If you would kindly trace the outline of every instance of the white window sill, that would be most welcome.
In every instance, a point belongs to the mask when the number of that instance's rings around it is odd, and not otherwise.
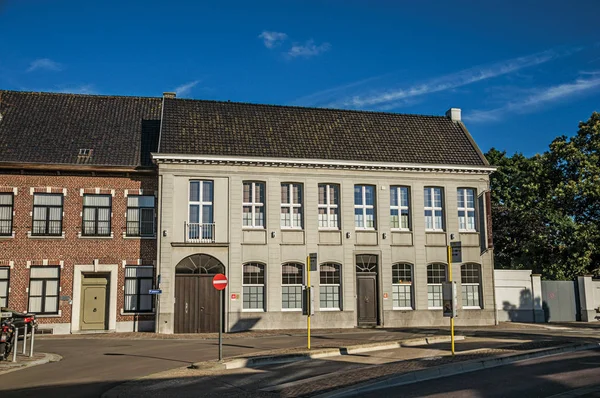
[[[65,232],[63,231],[61,235],[33,235],[30,230],[27,233],[28,238],[31,239],[65,239]]]
[[[111,236],[92,235],[84,235],[80,233],[78,233],[78,238],[83,239],[113,239],[114,237],[112,231],[110,235]]]
[[[426,232],[429,233],[443,233],[446,231],[442,229],[426,229]]]
[[[409,229],[395,228],[391,228],[391,231],[394,232],[411,232],[411,230]]]
[[[333,227],[329,228],[323,227],[319,227],[318,230],[321,231],[340,231],[340,228],[338,227]]]
[[[251,313],[251,312],[258,313],[262,313],[267,312],[263,309],[244,309],[246,308],[242,309],[242,312],[246,312]]]
[[[279,228],[283,231],[301,231],[304,229],[301,227],[294,227],[282,226]]]
[[[60,310],[59,309],[58,314],[40,314],[40,315],[33,313],[35,314],[35,318],[57,318],[62,317],[62,311]]]
[[[411,307],[393,307],[393,310],[404,311],[412,311],[415,310]]]
[[[156,235],[152,236],[129,236],[123,235],[123,239],[138,240],[147,240],[156,239]]]
[[[479,231],[475,230],[460,230],[459,228],[459,233],[476,233]]]
[[[339,312],[342,310],[339,308],[319,308],[319,311],[322,312],[334,311],[335,312]]]
[[[464,310],[481,310],[483,309],[479,306],[466,306],[461,308]]]
[[[442,307],[428,307],[428,310],[441,310],[444,308]]]
[[[136,315],[155,315],[155,311],[153,310],[150,312],[134,312],[136,311],[130,312],[126,312],[122,309],[120,310],[120,314],[121,316]]]
[[[369,228],[355,227],[355,231],[357,232],[364,231],[375,231],[378,229],[374,228]]]
[[[264,230],[267,229],[263,226],[244,226],[243,225],[242,230]]]
[[[3,239],[11,239],[15,238],[15,232],[13,231],[11,235],[4,235],[0,236],[0,240]]]
[[[281,311],[284,312],[300,312],[303,310],[300,308],[282,308]]]

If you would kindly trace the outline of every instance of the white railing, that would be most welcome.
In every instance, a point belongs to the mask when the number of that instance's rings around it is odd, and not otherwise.
[[[189,223],[185,222],[185,235],[187,243],[211,243],[215,242],[215,223]]]

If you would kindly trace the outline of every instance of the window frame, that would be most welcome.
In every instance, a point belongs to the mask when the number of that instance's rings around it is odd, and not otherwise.
[[[405,262],[400,262],[392,264],[392,302],[393,310],[414,310],[414,268],[413,264]],[[395,286],[401,286],[405,287],[408,286],[410,290],[410,306],[397,306],[395,297],[394,299],[395,290]],[[396,275],[396,266],[401,266],[408,267],[410,274],[410,283],[402,282],[397,282]]]
[[[0,301],[5,298],[5,306],[0,305],[0,307],[8,307],[10,291],[11,268],[7,266],[6,267],[2,266],[4,267],[0,267],[0,271],[6,270],[7,271],[6,278],[4,278],[0,276],[0,281],[6,281],[6,289],[5,294],[4,296],[2,291],[0,291]]]
[[[299,262],[286,262],[281,265],[282,281],[281,279],[282,293],[282,311],[288,311],[292,312],[297,311],[302,311],[302,289],[306,280],[304,278],[306,265]],[[299,293],[294,294],[299,295],[300,299],[295,301],[298,306],[294,307],[290,307],[284,308],[283,304],[286,300],[284,298],[286,294],[284,291],[284,287],[294,287],[297,292],[299,287]],[[300,283],[292,283],[286,282],[284,275],[290,275],[288,274],[284,274],[283,269],[284,266],[292,266],[297,267],[300,271]],[[287,304],[291,303],[288,297]],[[289,291],[287,294],[290,295]]]
[[[84,236],[103,236],[101,237],[111,236],[112,232],[112,195],[108,194],[83,194],[83,202],[82,209],[83,207],[82,218],[82,228],[81,235]],[[108,233],[104,234],[98,234],[98,224],[99,222],[98,217],[100,209],[108,209],[109,213],[108,224]],[[109,197],[109,206],[85,206],[85,197]],[[86,220],[86,209],[94,209],[94,220]],[[94,233],[86,233],[86,222],[93,222],[94,228]]]
[[[461,266],[461,304],[463,309],[483,309],[482,296],[482,268],[480,264],[474,263],[463,263]],[[467,287],[477,287],[478,298],[477,296],[478,305],[465,305],[465,293],[469,294],[465,291]],[[467,266],[476,268],[478,273],[477,277],[479,282],[464,282],[467,278],[463,272]],[[467,301],[468,304],[468,298]]]
[[[214,218],[214,180],[191,179],[188,183],[188,224],[187,239],[214,239],[214,228],[205,228],[204,225],[215,225]],[[190,225],[197,223],[191,221],[191,210],[192,206],[198,206],[198,220],[199,228],[191,228]],[[192,193],[192,183],[199,183],[199,188],[198,201],[193,201],[191,197]],[[204,200],[204,184],[208,182],[211,186],[211,196],[210,201]],[[204,207],[210,207],[211,211],[211,217],[212,222],[204,222],[203,218],[203,213]]]
[[[266,288],[266,282],[267,277],[266,272],[266,264],[261,262],[251,261],[242,264],[242,312],[266,312],[267,299]],[[262,287],[262,308],[246,308],[246,289],[252,287]],[[262,269],[262,283],[246,283],[246,273],[243,268],[247,265],[253,265],[257,266]],[[249,291],[248,295],[252,294]]]
[[[287,190],[288,202],[286,203],[280,198],[280,229],[301,230],[304,228],[304,223],[303,200],[304,188],[302,183],[292,182],[281,183],[280,192],[280,197],[282,193],[281,190],[285,189]],[[295,225],[294,216],[294,209],[299,209],[300,225]],[[288,210],[290,225],[284,225],[284,209]],[[294,187],[298,187],[299,197],[299,203],[294,203]]]
[[[390,188],[390,226],[392,231],[412,231],[411,203],[411,191],[409,186],[397,185],[391,185]],[[406,228],[402,227],[402,212],[404,209],[408,213],[407,218],[408,227]],[[392,219],[393,215],[392,213],[394,210],[398,212],[398,227],[392,226]],[[402,200],[403,196],[401,195],[402,189],[406,189],[407,202],[406,206],[402,205]],[[397,203],[395,206],[392,202],[392,192],[396,190],[396,197]]]
[[[354,210],[355,230],[364,230],[373,231],[377,230],[377,209],[376,211],[377,203],[377,192],[376,185],[366,184],[354,184],[354,193],[355,197],[354,204]],[[371,205],[366,204],[366,195],[367,187],[371,187],[373,190],[373,204]],[[373,209],[373,226],[368,228],[367,224],[367,210]],[[363,226],[357,226],[356,211],[357,209],[362,209]],[[357,186],[361,188],[361,194],[362,204],[356,204],[356,190]]]
[[[154,299],[149,293],[141,293],[141,286],[143,280],[150,280],[153,289],[155,285],[155,277],[156,273],[153,265],[135,265],[133,266],[125,266],[124,289],[124,295],[123,312],[124,314],[147,313],[153,313],[155,308],[155,304]],[[127,268],[135,268],[152,269],[152,277],[141,277],[137,276],[133,277],[127,277]],[[128,294],[126,289],[127,281],[130,280],[136,280],[136,294]],[[150,309],[141,309],[141,296],[151,296],[150,305]],[[136,296],[136,309],[134,310],[126,308],[128,302],[127,299],[128,296]]]
[[[242,188],[242,229],[266,229],[267,220],[266,197],[266,182],[260,181],[243,181]],[[244,217],[244,208],[248,207],[252,208],[250,213],[252,222],[251,225],[244,225],[245,220]],[[262,188],[262,195],[265,200],[264,202],[256,202],[256,192],[255,190],[258,183]],[[256,208],[262,208],[263,220],[263,225],[256,225]],[[251,189],[250,192],[250,202],[244,202],[244,188],[246,184],[250,184]]]
[[[426,232],[444,232],[446,227],[445,212],[445,201],[444,188],[436,186],[428,186],[424,188],[424,199],[429,195],[430,201],[431,206],[426,206],[427,201],[424,200],[424,213],[425,228]],[[433,228],[427,228],[427,211],[431,211],[432,223]],[[440,206],[436,206],[435,201],[435,190],[440,189]],[[438,227],[436,224],[436,219],[435,212],[440,210],[441,214],[441,226]]]
[[[342,311],[343,305],[342,275],[342,264],[334,262],[326,262],[319,264],[319,311]],[[338,293],[338,298],[337,307],[326,307],[322,306],[321,296],[324,292],[325,296],[329,293],[327,291],[323,292],[321,288],[327,288],[330,287],[337,287]],[[322,267],[326,265],[329,266],[333,266],[337,269],[335,272],[339,273],[338,277],[339,283],[323,283]],[[326,279],[327,282],[327,275],[325,275]],[[326,303],[329,300],[325,300]]]
[[[318,212],[321,208],[326,210],[325,217],[327,226],[321,226],[320,213],[318,213],[318,230],[330,230],[337,231],[341,230],[340,207],[340,202],[341,200],[339,192],[340,192],[340,188],[339,184],[319,183],[317,192],[318,196]],[[325,190],[325,203],[320,203],[320,196],[319,191],[323,186]],[[337,196],[338,203],[332,203],[331,193],[330,191],[332,188],[335,192],[334,196]],[[331,210],[334,210],[335,220],[336,226],[331,227],[332,221],[332,217]]]
[[[457,188],[457,212],[458,218],[459,232],[477,232],[477,212],[476,208],[477,196],[477,191],[475,188],[463,187],[461,188]],[[468,191],[471,191],[473,194],[473,207],[468,207]],[[473,228],[468,228],[468,221],[469,217],[468,214],[472,211],[473,213]],[[462,210],[464,212],[465,224],[465,228],[461,228],[461,218],[460,214]],[[459,207],[459,200],[462,195],[463,207]]]
[[[37,315],[59,315],[60,311],[60,287],[61,270],[60,266],[31,266],[29,274],[28,305],[28,311]],[[42,311],[38,312],[31,311],[31,281],[42,281],[42,291],[41,295],[36,295],[32,297],[41,297],[41,307],[40,307]],[[56,268],[58,272],[58,276],[55,278],[42,277],[44,278],[34,277],[31,276],[31,270],[35,269],[38,268]],[[46,302],[48,297],[56,297],[56,312],[50,312],[46,311]],[[57,281],[56,295],[47,295],[47,281]]]
[[[13,192],[0,192],[0,196],[11,196],[11,204],[9,205],[4,204],[0,204],[0,208],[9,208],[9,215],[10,219],[0,219],[0,222],[9,222],[9,227],[7,233],[3,233],[0,228],[0,236],[13,236],[14,216],[14,198],[15,196]]]
[[[34,192],[33,197],[32,225],[31,236],[63,236],[64,207],[64,193],[48,193]],[[47,197],[54,196],[61,196],[61,206],[53,205],[35,205],[35,196],[43,196]],[[60,231],[57,233],[50,233],[50,222],[52,221],[56,222],[57,220],[50,220],[50,209],[60,209],[60,221],[59,219],[60,227]],[[46,209],[45,219],[36,220],[36,208],[42,208]],[[43,222],[45,227],[43,233],[35,232],[35,226],[36,222]]]
[[[442,283],[443,282],[448,280],[448,265],[440,262],[435,263],[431,263],[427,265],[427,288],[428,310],[438,310],[443,308]],[[442,266],[444,273],[444,280],[440,281],[432,282],[430,278],[435,277],[439,277],[439,275],[430,275],[430,270],[431,272],[435,271],[439,272],[439,270],[434,270],[433,267]],[[440,300],[439,301],[440,306],[430,305],[430,302],[436,303],[436,300]],[[430,287],[435,287],[435,291],[430,292]],[[434,294],[434,299],[431,298],[430,294]]]
[[[152,238],[156,237],[156,208],[157,198],[153,195],[128,195],[127,198],[126,221],[126,231],[125,236],[129,237]],[[152,234],[143,234],[142,231],[143,230],[142,225],[142,214],[144,209],[152,209]],[[129,197],[153,197],[153,207],[145,206],[139,206],[134,207],[129,205]],[[138,217],[138,221],[129,221],[129,211],[137,208]],[[135,223],[138,233],[130,233],[130,224]]]

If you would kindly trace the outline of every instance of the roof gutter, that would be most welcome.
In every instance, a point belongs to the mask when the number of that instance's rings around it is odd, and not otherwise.
[[[369,162],[361,161],[335,160],[309,159],[272,158],[254,157],[231,157],[204,155],[196,155],[168,154],[152,153],[152,158],[154,163],[193,163],[226,164],[226,163],[237,164],[272,165],[276,166],[301,167],[328,168],[382,169],[412,171],[425,171],[470,172],[489,174],[495,171],[498,167],[488,166],[452,165],[430,164],[406,163]]]
[[[122,166],[100,165],[89,165],[67,164],[55,164],[33,163],[5,162],[0,162],[0,169],[36,170],[53,171],[74,171],[97,172],[139,173],[144,174],[155,174],[157,170],[153,167],[134,167]]]

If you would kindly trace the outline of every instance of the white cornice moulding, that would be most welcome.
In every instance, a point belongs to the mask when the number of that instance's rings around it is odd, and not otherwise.
[[[214,164],[246,164],[272,166],[295,167],[324,168],[358,169],[385,170],[397,170],[419,172],[427,171],[428,172],[461,172],[470,173],[489,174],[496,170],[498,167],[490,166],[445,165],[439,164],[393,163],[377,162],[366,162],[339,160],[300,159],[278,158],[240,157],[228,157],[201,155],[161,154],[152,153],[153,161],[158,164],[163,163],[191,163]]]

